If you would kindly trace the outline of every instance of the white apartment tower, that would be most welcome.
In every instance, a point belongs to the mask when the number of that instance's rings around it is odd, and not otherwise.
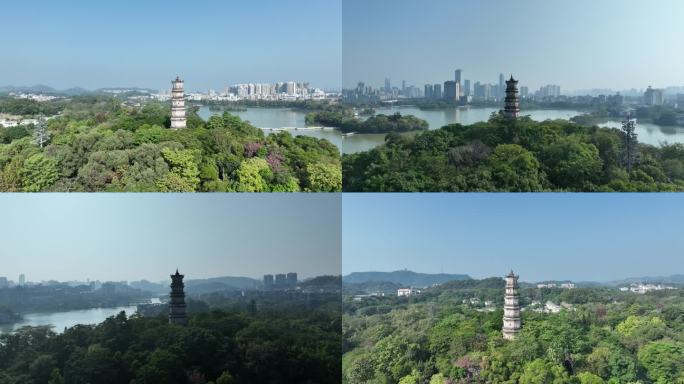
[[[521,328],[521,319],[518,288],[518,280],[519,276],[514,274],[512,270],[505,278],[506,283],[505,290],[505,295],[503,321],[502,331],[504,339],[514,339]]]
[[[175,80],[172,83],[172,94],[171,101],[172,105],[171,112],[171,129],[178,129],[186,127],[185,102],[184,97],[184,82],[177,76]]]

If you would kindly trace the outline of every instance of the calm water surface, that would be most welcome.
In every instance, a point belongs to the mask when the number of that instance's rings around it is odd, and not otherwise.
[[[58,312],[36,313],[24,314],[21,322],[5,325],[0,325],[0,333],[7,333],[12,332],[24,326],[52,326],[54,331],[58,333],[62,333],[65,327],[72,327],[78,324],[88,325],[100,323],[109,317],[114,316],[123,311],[129,316],[136,312],[136,306],[124,306],[112,308],[98,308]]]
[[[0,334],[12,332],[24,326],[52,326],[54,331],[58,333],[62,333],[65,327],[69,328],[79,324],[86,325],[99,324],[109,317],[114,316],[123,311],[129,316],[133,315],[137,310],[136,305],[130,305],[111,308],[97,308],[57,312],[31,313],[23,315],[22,321],[12,324],[0,325]],[[161,303],[160,298],[151,298],[150,303],[154,304]]]
[[[437,129],[445,125],[456,123],[466,125],[488,120],[492,113],[497,112],[498,108],[479,107],[461,108],[450,108],[435,110],[424,110],[411,106],[396,106],[392,107],[375,108],[378,114],[391,114],[399,112],[403,115],[413,115],[427,121],[430,129]],[[245,111],[230,113],[250,122],[255,126],[264,129],[267,134],[273,133],[268,128],[295,127],[306,128],[305,120],[306,112],[294,110],[287,108],[249,108]],[[342,153],[354,153],[371,149],[383,143],[385,134],[358,134],[350,136],[343,136],[338,130],[291,130],[292,135],[303,135],[327,139],[338,147]],[[673,143],[677,142],[684,143],[684,128],[674,127],[664,127],[653,124],[638,123],[637,130],[639,141],[647,144],[658,145],[663,142]],[[571,110],[539,109],[522,111],[523,115],[529,115],[534,121],[543,121],[549,119],[568,119],[582,112]],[[201,107],[199,113],[200,117],[206,120],[213,114],[221,114],[221,111],[210,111],[208,107]],[[599,126],[620,128],[620,121],[609,121]]]

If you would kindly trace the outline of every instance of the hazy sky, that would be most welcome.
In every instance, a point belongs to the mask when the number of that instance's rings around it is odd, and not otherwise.
[[[292,1],[270,0],[230,1],[215,0],[183,1],[178,0],[112,1],[70,0],[61,1],[41,0],[3,1],[0,28],[0,45],[2,52],[0,63],[0,85],[30,85],[41,83],[62,89],[77,86],[89,88],[128,86],[167,88],[177,73],[186,80],[186,87],[192,90],[213,88],[221,89],[226,85],[239,82],[309,81],[317,87],[339,87],[341,68],[341,0],[302,0]]]
[[[135,280],[144,278],[155,281],[167,280],[176,267],[190,279],[220,276],[244,276],[260,278],[265,273],[298,272],[301,278],[324,274],[340,274],[340,209],[341,198],[338,194],[3,194],[0,198],[2,241],[0,245],[0,275],[16,281],[19,274],[24,272],[29,281],[86,279],[115,280]]]
[[[505,0],[343,0],[343,84],[352,87],[359,80],[380,86],[388,76],[395,86],[401,86],[401,80],[422,87],[426,82],[435,83],[453,79],[454,69],[461,68],[465,79],[490,83],[496,82],[501,71],[507,76],[512,73],[525,85],[535,89],[544,84],[559,84],[564,89],[611,88],[615,89],[644,88],[648,86],[684,85],[684,52],[681,48],[684,28],[681,18],[684,13],[684,2],[680,0],[660,0],[655,2],[640,0],[580,0],[568,1],[526,0],[515,1]]]
[[[358,271],[391,271],[406,268],[417,272],[438,273],[464,273],[476,278],[505,275],[512,267],[526,281],[561,279],[604,281],[637,276],[658,276],[684,273],[684,194],[428,194],[344,194],[343,202],[343,274]]]

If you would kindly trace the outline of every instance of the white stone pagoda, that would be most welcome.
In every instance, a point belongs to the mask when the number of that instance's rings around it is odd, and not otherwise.
[[[504,339],[514,339],[521,328],[521,311],[519,302],[518,281],[519,276],[514,274],[512,270],[505,278],[506,283],[505,290],[505,295],[503,321],[502,331]]]
[[[172,83],[172,94],[171,101],[172,105],[171,112],[171,129],[178,129],[186,127],[185,102],[184,97],[184,82],[177,76],[175,80]]]

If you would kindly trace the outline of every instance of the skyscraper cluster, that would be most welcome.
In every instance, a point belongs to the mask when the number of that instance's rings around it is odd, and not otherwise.
[[[547,85],[540,87],[540,88],[535,94],[535,99],[555,98],[559,97],[561,93],[559,85]]]
[[[270,291],[273,290],[282,290],[295,289],[297,285],[298,281],[297,273],[292,272],[285,274],[267,274],[263,276],[263,284],[264,290]]]
[[[228,87],[228,93],[236,96],[240,98],[265,99],[272,98],[278,95],[298,96],[296,95],[305,96],[310,93],[309,83],[305,82],[299,82],[287,81],[289,82],[265,83],[254,83],[236,84]]]
[[[464,105],[474,101],[495,101],[500,102],[504,100],[506,88],[506,81],[503,73],[499,74],[497,82],[492,84],[476,82],[464,78],[464,70],[456,69],[452,80],[447,80],[441,83],[433,84],[426,84],[421,88],[406,84],[405,80],[401,80],[401,88],[393,87],[390,78],[385,78],[383,87],[375,88],[360,81],[355,88],[343,90],[343,96],[346,101],[353,102],[369,102],[387,100],[394,100],[398,98],[423,98],[433,100],[444,100],[450,103]],[[560,86],[549,85],[542,88],[551,95],[560,95]],[[529,96],[529,88],[521,87],[520,95],[523,99]]]

